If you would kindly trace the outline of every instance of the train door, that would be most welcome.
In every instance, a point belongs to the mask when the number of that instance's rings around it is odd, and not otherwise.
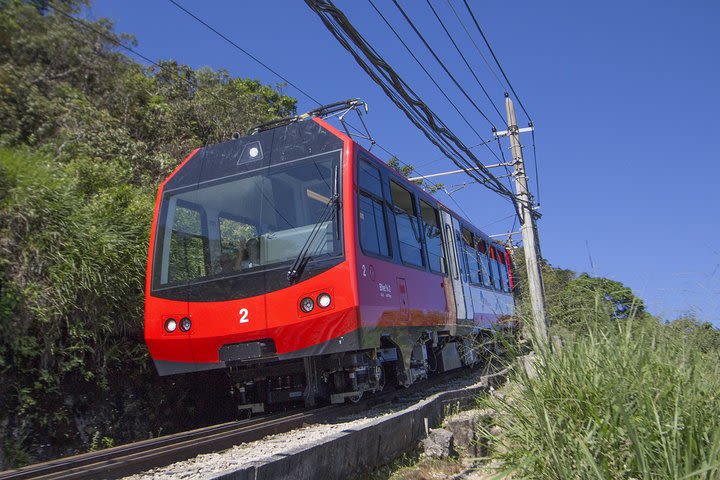
[[[448,254],[449,277],[452,283],[455,303],[457,319],[466,319],[466,301],[464,297],[464,291],[462,285],[462,276],[460,271],[458,251],[454,233],[453,220],[447,211],[441,210],[441,219],[443,227],[443,234],[446,247]]]
[[[460,276],[462,292],[463,292],[462,296],[465,302],[465,316],[463,317],[458,316],[458,318],[472,321],[474,318],[474,311],[472,298],[472,294],[469,281],[469,269],[465,253],[460,223],[457,219],[452,218],[454,237],[454,242],[458,257],[458,263],[460,270]]]

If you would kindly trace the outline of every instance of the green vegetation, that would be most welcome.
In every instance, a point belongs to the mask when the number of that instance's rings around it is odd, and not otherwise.
[[[580,275],[546,266],[545,276],[548,284],[548,310],[554,314],[553,330],[563,338],[563,346],[536,358],[534,376],[519,368],[504,394],[482,399],[482,405],[497,410],[496,423],[503,431],[483,432],[492,439],[494,456],[514,478],[681,479],[720,479],[720,332],[711,326],[686,318],[663,324],[645,312],[640,301],[624,286],[611,280]]]
[[[91,23],[103,36],[54,13],[45,1],[0,0],[0,469],[81,450],[96,449],[192,426],[221,417],[227,396],[222,372],[161,379],[155,373],[142,340],[142,296],[150,219],[157,184],[195,147],[224,139],[255,124],[295,112],[295,101],[274,87],[206,68],[195,70],[170,60],[148,68],[125,56],[108,37],[131,44],[133,37],[115,34],[107,18]],[[497,458],[519,478],[719,478],[720,446],[720,334],[711,326],[686,318],[665,325],[645,312],[643,302],[621,283],[544,266],[552,332],[564,338],[564,347],[539,359],[535,378],[518,371],[508,395],[487,400],[497,411],[502,432],[492,438]],[[57,5],[74,13],[88,3],[78,0],[65,0]],[[409,176],[413,169],[391,161],[391,166]]]
[[[114,34],[107,18],[91,23],[103,36],[58,14],[44,1],[0,0],[0,333],[0,469],[56,455],[105,446],[194,425],[201,413],[220,414],[215,401],[222,402],[224,383],[207,381],[202,390],[184,378],[162,379],[155,374],[142,339],[142,301],[149,230],[157,183],[168,175],[183,157],[202,144],[229,139],[232,133],[271,119],[295,113],[295,100],[255,80],[233,78],[226,71],[196,70],[169,60],[148,68],[123,55],[110,38],[132,44],[132,36]],[[77,13],[87,3],[80,0],[57,2],[58,8]]]

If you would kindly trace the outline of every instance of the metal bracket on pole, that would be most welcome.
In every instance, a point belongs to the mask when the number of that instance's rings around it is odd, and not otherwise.
[[[516,234],[520,234],[523,233],[519,231],[516,231],[512,232],[508,232],[506,233],[489,235],[489,237],[494,238],[509,236],[516,235]]]
[[[502,137],[507,136],[513,133],[525,133],[534,131],[534,127],[532,126],[528,126],[530,127],[516,128],[518,129],[499,131],[495,131],[494,130],[493,135],[497,137]]]
[[[462,169],[443,172],[432,174],[413,177],[408,178],[409,181],[415,181],[430,178],[448,175],[461,173],[465,173],[468,171],[472,171],[483,170],[479,167],[471,167],[473,168]],[[504,167],[509,166],[513,166],[515,163],[501,163],[497,164],[487,165],[483,167],[486,169]]]

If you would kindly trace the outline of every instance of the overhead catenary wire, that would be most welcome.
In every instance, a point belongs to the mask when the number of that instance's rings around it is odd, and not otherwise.
[[[457,105],[451,100],[443,88],[439,85],[437,81],[427,69],[424,64],[420,61],[412,50],[402,38],[383,13],[378,9],[373,0],[368,0],[372,7],[400,42],[406,50],[420,67],[444,97],[465,122],[468,126],[478,137],[482,139],[481,134],[473,127],[471,123],[461,111]]]
[[[254,60],[268,70],[283,80],[311,100],[320,105],[320,102],[278,72],[273,69],[256,57],[238,45],[228,37],[188,10],[175,0],[168,0],[174,5],[220,37],[224,40],[243,53]],[[485,114],[481,111],[484,117],[492,124]],[[493,154],[497,159],[497,155],[489,149]]]
[[[442,87],[438,83],[431,73],[427,69],[424,64],[420,61],[412,50],[402,38],[383,13],[379,9],[372,0],[368,0],[368,1],[372,7],[381,18],[402,45],[420,67],[441,93],[444,97],[453,107],[473,132],[482,140],[482,136],[472,125],[458,107],[448,96]],[[487,145],[490,141],[482,141],[479,143],[468,148],[472,149],[478,146]],[[505,163],[504,156],[501,150],[502,159],[500,158],[491,151],[495,158],[502,163]]]
[[[514,214],[512,214],[496,220],[479,227],[482,230],[488,227],[504,221],[514,217],[517,218]]]
[[[526,116],[528,121],[532,123],[532,119],[523,104],[520,98],[502,67],[479,23],[472,10],[467,0],[463,0],[464,3],[476,27],[483,39],[502,75]]]
[[[394,158],[401,164],[411,169],[416,172],[422,177],[424,182],[432,186],[437,190],[443,190],[440,185],[427,178],[418,172],[417,166],[411,165],[401,160],[399,156],[387,149],[374,138],[372,138],[372,145],[376,146],[392,158]],[[458,201],[448,194],[448,196],[452,202],[456,205],[461,214],[469,221],[470,216],[463,208]],[[357,132],[362,135],[362,131],[345,119],[344,123]]]
[[[402,7],[397,0],[392,0],[393,3],[400,12],[403,17],[408,24],[438,63],[455,85],[463,94],[466,98],[481,115],[485,120],[489,122],[492,127],[497,128],[490,118],[485,113],[477,104],[462,86],[433,49]]]
[[[448,76],[476,110],[489,122],[493,129],[498,129],[488,117],[460,84],[455,77],[449,70],[445,64],[439,57],[413,22],[397,0],[392,0],[394,4],[408,24],[420,39],[425,46]],[[491,98],[476,76],[477,80],[493,107],[500,116],[504,124],[505,121],[497,109]],[[499,162],[504,163],[502,159],[488,146],[485,146],[488,150]],[[457,47],[453,40],[453,44]]]
[[[506,123],[505,119],[480,80],[474,70],[461,50],[450,32],[432,4],[430,0],[426,0],[429,7],[440,24],[443,30],[459,55],[475,80],[492,106],[493,108],[500,118],[502,123]]]
[[[477,44],[464,23],[461,18],[457,11],[453,5],[451,0],[447,0],[447,2],[454,15],[458,21],[477,52],[495,79],[502,90],[505,91],[506,87],[500,79],[495,71],[492,67],[480,48]]]
[[[225,35],[193,13],[188,10],[175,0],[167,0],[171,3],[221,38],[236,49],[244,54],[269,71],[319,106],[323,104],[304,90],[254,55],[242,47]]]
[[[426,104],[367,41],[357,30],[342,12],[329,0],[305,0],[309,7],[317,13],[323,23],[344,48],[351,54],[361,68],[372,78],[407,117],[444,155],[459,167],[465,170],[465,173],[487,188],[512,200],[515,209],[518,209],[517,199],[512,191],[502,184],[477,158],[468,148]]]
[[[450,195],[447,195],[450,199],[455,205],[466,220],[470,221],[470,216],[456,199]],[[402,161],[398,156],[389,151],[381,145],[376,143],[377,146],[387,154],[395,158],[402,164],[409,167],[413,168],[415,172],[417,172],[417,168],[407,163]],[[436,183],[419,174],[419,176],[423,177],[423,181],[438,189],[439,191],[443,189]]]
[[[462,52],[437,12],[429,0],[426,0],[431,10],[460,56],[496,112],[505,125],[506,121]],[[496,130],[494,125],[469,97],[465,90],[461,87],[429,44],[410,19],[397,0],[393,0],[393,2],[407,22],[436,60],[461,91],[480,112]],[[406,49],[437,86],[436,82],[421,63],[385,17],[374,4],[372,0],[368,0],[373,7],[400,41]],[[488,147],[486,147],[499,162],[505,164],[506,162],[505,156],[501,146],[499,138],[497,138],[497,143],[500,153],[500,157]],[[510,180],[508,177],[508,187],[511,191]],[[508,175],[510,173],[506,165],[505,170]],[[484,142],[479,145],[487,145],[488,142]],[[478,137],[482,138],[479,134]]]
[[[487,140],[485,140],[476,144],[472,145],[467,148],[473,149],[483,145],[498,142],[498,137]],[[427,166],[431,164],[445,159],[444,157],[442,158],[436,158],[426,161],[420,163],[415,166],[419,167],[417,168]]]
[[[178,79],[199,90],[198,86],[188,78],[184,77],[173,70],[168,69],[168,66],[158,63],[135,49],[126,45],[109,33],[95,27],[91,24],[64,11],[51,3],[48,6],[58,13],[75,23],[99,35],[121,48],[144,60],[148,63],[160,69],[164,69]],[[234,107],[210,91],[205,90],[206,93],[216,99],[222,104],[227,107],[234,108]],[[467,219],[469,216],[462,207],[454,198],[450,197]],[[469,148],[474,148],[481,145],[486,145],[491,141],[483,141]],[[380,145],[377,146],[390,155],[393,154]],[[425,181],[433,186],[437,187],[437,184],[427,179]],[[413,166],[404,162],[398,158],[398,161],[404,165],[412,167]],[[481,181],[484,185],[489,186]],[[313,98],[308,95],[308,98]]]

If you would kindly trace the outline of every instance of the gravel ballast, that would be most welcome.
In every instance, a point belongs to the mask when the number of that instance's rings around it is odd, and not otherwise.
[[[404,390],[398,390],[396,402],[377,406],[363,412],[352,415],[340,416],[332,423],[317,424],[311,425],[285,433],[268,436],[261,440],[242,444],[220,452],[200,455],[196,457],[125,478],[129,480],[167,479],[182,479],[186,478],[201,479],[211,479],[259,462],[268,461],[274,456],[296,451],[304,445],[316,445],[351,430],[358,430],[404,410],[409,409],[415,404],[440,392],[464,389],[474,389],[487,382],[480,372],[470,372],[465,376],[437,385],[429,386],[427,390],[407,396],[403,396]]]

